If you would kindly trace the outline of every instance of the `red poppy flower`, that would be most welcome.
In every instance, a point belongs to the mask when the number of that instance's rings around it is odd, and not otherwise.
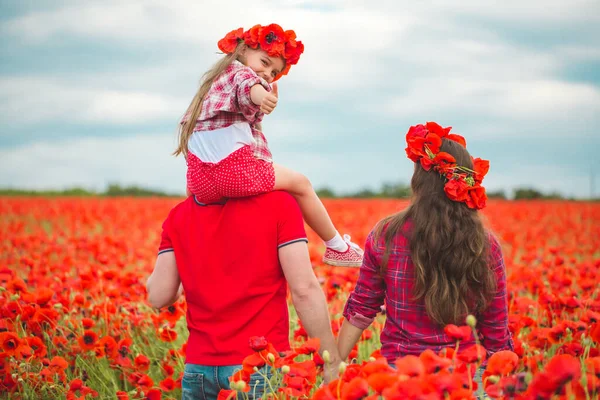
[[[78,339],[80,345],[83,350],[94,350],[94,346],[95,347],[98,340],[98,336],[95,332],[90,330],[86,330],[82,336]]]
[[[230,32],[222,39],[218,43],[218,47],[222,52],[226,54],[230,54],[234,52],[239,42],[244,36],[244,32],[243,28],[239,28]]]
[[[456,134],[448,134],[445,138],[449,140],[451,140],[462,145],[462,146],[466,148],[466,141],[464,137],[460,135]]]
[[[479,210],[485,208],[487,200],[486,190],[481,186],[475,186],[468,188],[468,195],[466,199],[466,203],[469,208],[475,209]]]
[[[0,332],[0,348],[9,356],[14,355],[16,350],[19,346],[22,340],[13,332]]]
[[[544,371],[557,386],[561,386],[572,380],[578,380],[581,375],[581,365],[578,359],[570,355],[556,355],[546,364]]]
[[[369,386],[368,382],[364,379],[360,377],[356,377],[349,382],[344,385],[342,389],[342,399],[347,400],[357,400],[362,398],[368,395],[369,391]]]
[[[466,349],[459,351],[458,355],[458,359],[468,364],[473,363],[482,363],[486,359],[487,353],[486,349],[480,345],[477,344],[470,346]]]
[[[425,368],[425,372],[429,374],[435,373],[448,367],[452,364],[452,361],[446,358],[440,357],[434,353],[431,349],[427,349],[419,355],[419,357]]]
[[[425,367],[423,363],[419,357],[412,355],[408,355],[401,358],[396,359],[395,364],[399,375],[406,375],[410,377],[419,377],[425,375]]]
[[[233,390],[231,390],[221,389],[218,394],[217,400],[229,400],[236,399],[237,397],[237,391]]]
[[[139,355],[135,357],[134,362],[135,367],[140,371],[144,372],[148,371],[148,370],[150,366],[150,359],[146,356],[142,354],[139,354]]]
[[[116,394],[117,400],[130,400],[129,394],[127,392],[123,391],[117,391]]]
[[[441,138],[442,138],[446,137],[451,130],[453,128],[449,127],[443,128],[438,124],[434,122],[426,122],[425,126],[429,132],[434,134]]]
[[[473,169],[475,172],[474,176],[473,176],[476,182],[481,183],[486,174],[488,173],[489,169],[489,162],[488,160],[484,160],[480,158],[473,158]]]
[[[266,348],[268,344],[267,340],[263,337],[254,336],[249,339],[249,345],[252,350],[258,352],[265,349]]]
[[[366,378],[369,386],[378,393],[382,393],[385,388],[393,385],[398,379],[398,374],[391,372],[377,372],[372,374],[371,374]]]
[[[259,44],[259,41],[261,26],[260,24],[257,24],[250,29],[244,33],[243,38],[245,44],[254,49],[258,48]]]
[[[259,32],[259,44],[262,50],[266,51],[270,56],[283,56],[285,49],[285,41],[286,35],[282,28],[277,24],[271,24],[261,28]]]
[[[455,340],[460,341],[468,341],[472,336],[472,328],[468,326],[457,326],[453,324],[449,324],[444,327],[444,332],[450,337]]]
[[[450,179],[444,186],[444,191],[449,199],[455,201],[461,202],[466,200],[468,196],[468,190],[469,188],[467,184],[464,179]],[[472,330],[469,326],[465,328],[469,328],[469,332]]]
[[[145,400],[161,400],[162,396],[162,394],[161,390],[154,388],[152,389],[151,389],[145,393]]]
[[[315,400],[337,400],[337,398],[333,393],[328,385],[323,385],[313,394],[312,399]]]
[[[159,330],[160,335],[159,336],[162,341],[167,342],[172,342],[176,340],[178,335],[176,331],[171,329],[167,327],[164,327]]]
[[[492,375],[504,376],[509,374],[513,372],[516,368],[519,362],[519,358],[514,352],[507,350],[503,350],[494,353],[489,359],[487,363],[486,372]]]
[[[444,174],[453,171],[456,166],[456,161],[454,157],[448,153],[444,152],[438,152],[432,161],[436,166],[436,170],[442,174]]]
[[[305,342],[298,348],[296,349],[296,353],[299,354],[304,354],[309,355],[315,353],[319,350],[320,346],[320,340],[317,338],[310,338]]]
[[[165,392],[169,392],[173,391],[176,387],[176,382],[170,377],[168,377],[164,379],[159,383],[159,387]]]

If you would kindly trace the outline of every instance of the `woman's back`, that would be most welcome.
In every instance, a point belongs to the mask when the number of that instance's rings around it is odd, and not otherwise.
[[[437,351],[447,347],[454,347],[457,341],[444,333],[443,327],[429,318],[423,299],[415,299],[415,269],[411,256],[409,240],[413,227],[408,221],[394,237],[390,250],[387,268],[382,272],[380,267],[386,248],[386,244],[383,235],[377,235],[376,229],[369,235],[366,242],[364,262],[356,288],[349,298],[343,315],[353,324],[370,323],[380,310],[380,306],[385,299],[387,318],[381,335],[382,353],[390,362],[404,355],[418,355],[426,349]],[[477,329],[482,337],[482,345],[490,352],[513,348],[507,325],[506,275],[500,245],[494,235],[488,234],[490,267],[496,278],[496,294],[484,312],[476,316],[478,321]],[[475,343],[474,339],[460,345],[465,347]]]

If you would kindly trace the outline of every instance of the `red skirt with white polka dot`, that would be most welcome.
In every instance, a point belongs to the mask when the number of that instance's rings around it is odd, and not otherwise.
[[[272,163],[255,157],[251,146],[244,146],[217,163],[204,162],[190,152],[187,157],[187,184],[189,189],[196,197],[198,201],[205,203],[216,202],[225,198],[233,198],[251,196],[269,192],[274,189],[275,181],[274,167]]]

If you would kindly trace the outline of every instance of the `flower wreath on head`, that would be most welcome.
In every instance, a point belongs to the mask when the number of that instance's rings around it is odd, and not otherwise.
[[[243,42],[251,48],[256,49],[259,47],[273,57],[281,56],[285,61],[285,68],[277,76],[275,80],[288,73],[292,65],[296,65],[304,50],[304,46],[302,42],[296,40],[296,33],[292,30],[285,31],[277,24],[271,24],[266,26],[256,25],[246,31],[241,28],[231,31],[222,39],[218,41],[218,46],[221,51],[226,54],[230,54],[234,52],[239,43]]]
[[[485,207],[487,198],[485,189],[481,184],[489,169],[489,161],[478,158],[473,158],[473,169],[457,165],[455,158],[451,154],[440,151],[443,138],[454,141],[466,148],[466,142],[463,136],[449,133],[452,127],[443,128],[435,122],[428,122],[424,125],[420,124],[415,126],[411,126],[406,135],[407,146],[406,151],[408,158],[414,162],[419,163],[425,171],[435,170],[446,180],[444,190],[448,198],[454,201],[463,202],[471,209],[481,209]]]

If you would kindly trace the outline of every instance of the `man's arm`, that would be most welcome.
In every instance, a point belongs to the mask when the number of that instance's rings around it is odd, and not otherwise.
[[[168,251],[158,255],[154,270],[148,279],[146,284],[146,288],[148,293],[148,300],[151,305],[156,308],[160,308],[168,306],[174,303],[178,299],[182,292],[181,282],[178,271],[174,251]]]
[[[325,379],[328,381],[337,377],[337,369],[341,359],[333,335],[325,296],[313,271],[306,242],[296,242],[279,248],[279,259],[291,292],[293,304],[302,323],[309,336],[319,338],[320,342],[320,353],[326,350],[330,353],[331,364],[325,372]]]

